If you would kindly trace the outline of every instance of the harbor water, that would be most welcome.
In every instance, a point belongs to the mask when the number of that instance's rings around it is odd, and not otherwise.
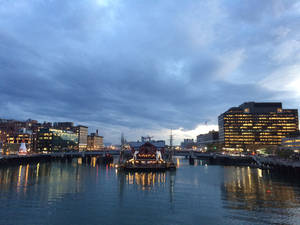
[[[178,157],[174,160],[177,166],[177,170],[157,173],[127,173],[117,171],[113,165],[97,165],[95,158],[85,163],[81,158],[70,161],[57,161],[0,168],[0,224],[6,225],[13,224],[65,224],[138,225],[172,225],[245,224],[300,224],[300,183],[295,179],[254,168],[208,165],[206,161],[196,160],[192,166],[187,159]]]

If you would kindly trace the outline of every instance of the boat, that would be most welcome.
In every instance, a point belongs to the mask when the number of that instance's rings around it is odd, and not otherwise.
[[[173,159],[165,160],[163,159],[161,150],[149,142],[146,142],[137,149],[132,149],[133,154],[132,157],[124,162],[120,162],[117,166],[120,170],[133,171],[158,171],[173,170],[177,168],[172,160]]]

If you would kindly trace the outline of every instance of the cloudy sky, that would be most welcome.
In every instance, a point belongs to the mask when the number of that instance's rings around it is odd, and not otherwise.
[[[0,118],[12,118],[24,120],[30,118],[42,121],[72,121],[90,126],[92,132],[98,127],[106,142],[119,143],[121,131],[131,141],[142,135],[149,135],[167,140],[171,128],[174,129],[177,144],[185,137],[192,137],[211,129],[217,129],[217,116],[232,106],[236,106],[246,101],[282,101],[285,108],[299,108],[300,96],[300,2],[291,0],[163,0],[157,1],[141,0],[0,0]]]

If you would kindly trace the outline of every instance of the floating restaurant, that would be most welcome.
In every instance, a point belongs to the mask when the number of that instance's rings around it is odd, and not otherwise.
[[[137,149],[132,149],[133,154],[131,159],[128,160],[124,162],[120,162],[119,166],[118,164],[119,169],[123,170],[134,171],[160,171],[167,170],[176,169],[176,167],[171,158],[172,157],[167,157],[169,158],[168,160],[164,160],[162,153],[163,150],[158,149],[157,147],[149,142],[146,142]]]

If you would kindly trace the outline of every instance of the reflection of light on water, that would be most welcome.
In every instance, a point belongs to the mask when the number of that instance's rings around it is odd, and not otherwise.
[[[29,164],[27,164],[26,168],[25,177],[24,188],[24,192],[26,192],[27,185],[28,181],[28,176],[29,168]]]
[[[127,176],[127,180],[129,184],[133,184],[133,178],[134,176],[130,174]]]
[[[233,167],[225,169],[225,175],[224,190],[223,188],[225,198],[229,204],[230,203],[229,207],[236,209],[240,209],[255,210],[257,207],[257,202],[259,202],[262,207],[268,207],[273,208],[275,204],[277,208],[286,208],[293,207],[294,203],[299,204],[299,200],[297,199],[296,194],[293,188],[289,186],[276,182],[273,183],[271,179],[267,175],[263,177],[263,172],[261,169],[241,168],[236,168]]]
[[[180,166],[180,161],[178,157],[176,163],[177,168],[181,167]]]
[[[22,165],[19,166],[18,179],[17,184],[18,190],[19,192],[19,188],[21,183],[22,169]]]
[[[36,172],[37,179],[39,177],[40,163],[38,163],[37,166],[37,174]]]
[[[198,166],[198,160],[195,160],[194,162],[194,166]]]
[[[257,169],[258,176],[261,178],[262,176],[262,170],[261,169]]]
[[[136,172],[134,173],[130,173],[126,174],[126,178],[125,179],[127,183],[127,184],[131,185],[135,184],[140,187],[141,187],[142,190],[148,190],[158,184],[165,184],[166,180],[166,176],[165,173],[141,172]]]
[[[248,180],[250,187],[251,185],[251,180],[252,182],[251,176],[252,172],[251,174],[250,167],[248,166],[247,168]]]

